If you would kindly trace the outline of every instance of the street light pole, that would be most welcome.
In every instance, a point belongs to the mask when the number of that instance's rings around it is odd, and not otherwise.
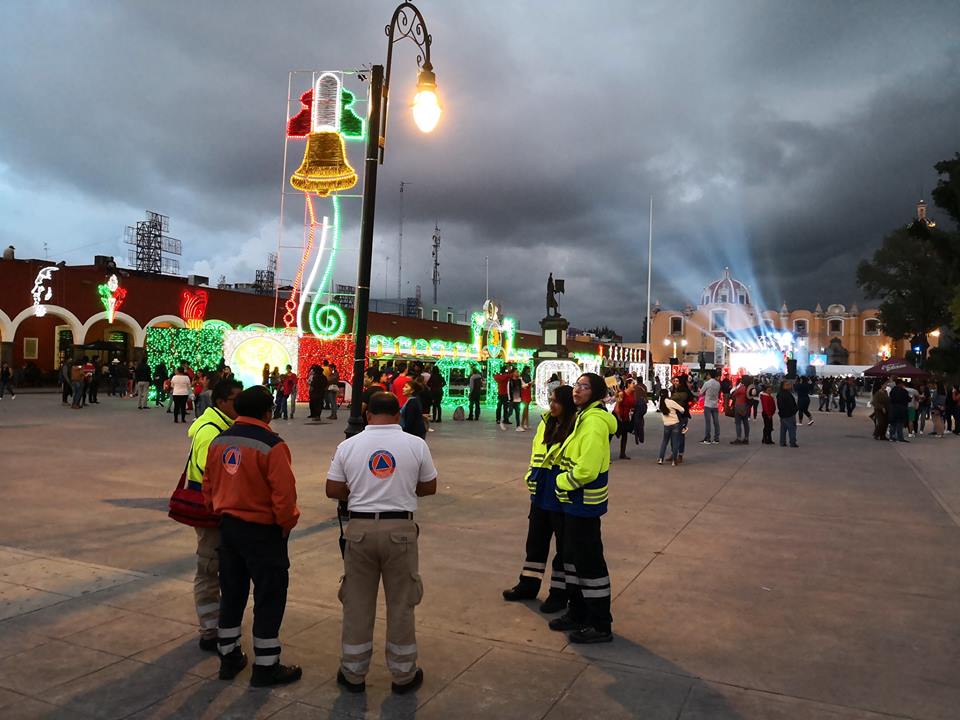
[[[414,106],[414,119],[423,132],[431,131],[439,118],[441,110],[436,94],[436,79],[430,60],[430,48],[432,41],[421,13],[412,3],[403,2],[395,10],[390,23],[385,29],[388,40],[386,71],[381,64],[371,67],[369,113],[365,151],[360,242],[360,249],[354,307],[354,337],[355,343],[350,414],[345,433],[348,438],[363,430],[362,404],[363,382],[366,363],[371,267],[372,263],[377,176],[378,167],[383,161],[386,133],[389,86],[391,73],[393,45],[404,38],[410,38],[421,49],[416,61],[420,69]]]

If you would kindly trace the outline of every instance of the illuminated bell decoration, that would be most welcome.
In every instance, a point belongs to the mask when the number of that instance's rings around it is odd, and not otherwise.
[[[314,87],[311,115],[311,131],[308,136],[304,156],[300,166],[290,178],[292,187],[307,193],[314,193],[321,196],[351,188],[358,182],[357,173],[347,161],[345,143],[340,131],[341,105],[341,81],[335,73],[325,72],[319,76]]]
[[[181,296],[181,316],[184,320],[188,329],[199,330],[204,327],[204,318],[209,297],[205,290],[200,289],[195,292],[188,290],[184,290]]]

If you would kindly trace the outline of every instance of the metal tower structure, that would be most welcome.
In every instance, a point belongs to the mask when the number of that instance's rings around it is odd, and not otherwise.
[[[277,253],[268,253],[267,260],[267,269],[256,270],[255,283],[255,290],[257,295],[267,295],[274,294],[276,286]]]
[[[440,228],[435,224],[435,230],[432,237],[433,243],[432,257],[433,259],[433,273],[432,277],[433,289],[433,303],[435,306],[438,302],[438,290],[440,281],[439,264],[439,254],[441,239]]]
[[[179,259],[164,257],[164,254],[180,256],[182,251],[181,240],[165,235],[169,228],[169,217],[147,210],[146,219],[137,222],[135,226],[127,226],[125,233],[125,244],[136,246],[128,251],[128,262],[139,271],[155,274],[180,274]]]

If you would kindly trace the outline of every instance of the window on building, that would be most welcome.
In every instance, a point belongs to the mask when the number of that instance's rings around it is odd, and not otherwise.
[[[839,319],[830,319],[828,322],[828,330],[829,334],[834,335],[843,335],[843,320]]]
[[[417,307],[416,314],[417,318],[419,319],[423,319],[423,308],[421,307]]]
[[[806,336],[808,333],[808,326],[806,320],[794,320],[794,334],[798,336]]]
[[[711,331],[725,331],[727,328],[727,313],[723,310],[716,310],[712,312],[711,319]]]
[[[683,332],[683,320],[682,316],[671,316],[670,321],[670,334],[675,335],[681,335]]]
[[[721,293],[719,297],[719,301],[722,303],[727,303],[728,301],[728,295],[725,293]]]
[[[454,321],[454,314],[451,312],[447,312],[446,315],[446,322],[449,323],[453,323]]]
[[[439,321],[439,310],[435,309],[431,311],[432,319],[434,321]]]
[[[709,294],[704,294],[702,301],[702,304],[707,305],[705,304],[709,304]]]
[[[873,318],[864,321],[864,335],[880,335],[881,330],[880,325],[880,320]]]
[[[745,294],[740,294],[738,297],[738,303],[741,304],[746,304],[746,298]]]
[[[38,338],[34,337],[24,337],[23,356],[24,360],[38,360]]]

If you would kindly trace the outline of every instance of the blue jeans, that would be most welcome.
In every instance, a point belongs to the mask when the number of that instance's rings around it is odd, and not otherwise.
[[[674,460],[679,455],[679,442],[681,435],[681,424],[677,423],[669,426],[664,426],[663,431],[663,435],[658,456],[661,461],[664,457],[668,443],[670,445]]]
[[[749,421],[749,407],[745,407],[742,411],[739,407],[735,411],[735,420],[736,436],[737,440],[741,440],[741,433],[743,440],[748,441],[750,428]]]
[[[898,419],[890,423],[890,439],[896,441],[904,441],[903,430],[904,432],[904,423],[903,419],[899,418]]]
[[[712,408],[704,407],[705,433],[704,440],[711,440],[711,426],[712,424],[713,431],[712,436],[714,441],[719,441],[719,417],[718,408]]]
[[[288,415],[286,400],[286,396],[281,390],[276,391],[275,406],[273,416],[274,418],[278,418],[282,415],[283,419],[287,419]]]
[[[797,421],[794,415],[780,418],[780,445],[783,446],[787,444],[786,440],[789,434],[789,443],[792,447],[797,445]]]
[[[80,407],[83,399],[84,383],[81,381],[72,381],[73,393],[73,407]]]

